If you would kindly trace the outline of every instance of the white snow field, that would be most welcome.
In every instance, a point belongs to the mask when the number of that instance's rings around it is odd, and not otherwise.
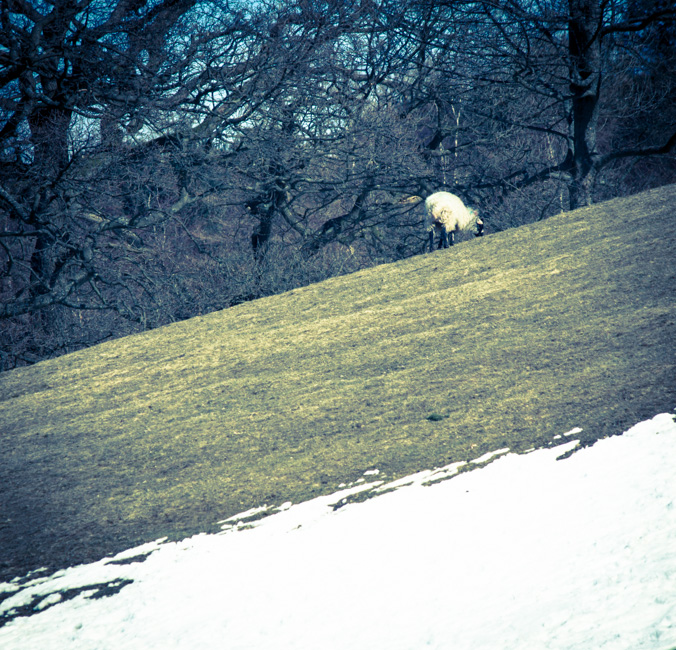
[[[385,650],[441,648],[456,650],[557,649],[670,650],[676,647],[676,426],[672,415],[663,414],[557,461],[577,444],[572,431],[555,447],[518,455],[500,449],[489,464],[442,481],[457,472],[458,465],[422,473],[388,484],[373,470],[360,483],[332,496],[269,510],[272,514],[245,526],[253,511],[227,521],[221,534],[196,536],[177,543],[154,542],[93,564],[75,567],[50,576],[0,584],[0,614],[11,619],[0,631],[2,650],[296,649],[311,650]],[[359,504],[343,500],[349,495],[365,489],[381,493]],[[115,594],[92,599],[102,583],[119,588]],[[145,561],[121,562],[148,553]]]

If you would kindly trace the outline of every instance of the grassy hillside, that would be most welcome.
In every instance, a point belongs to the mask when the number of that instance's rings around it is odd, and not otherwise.
[[[553,437],[579,425],[587,442],[618,432],[635,422],[676,406],[676,185],[550,218],[546,221],[457,245],[453,248],[364,271],[116,341],[0,375],[0,577],[7,578],[43,565],[53,567],[90,560],[160,536],[178,537],[214,528],[215,522],[253,506],[301,500],[330,491],[376,467],[389,478],[477,456],[505,446],[517,451],[550,443]]]

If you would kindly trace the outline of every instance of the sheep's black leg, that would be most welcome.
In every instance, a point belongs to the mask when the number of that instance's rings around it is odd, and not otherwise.
[[[448,233],[448,242],[450,246],[454,245],[454,231],[450,231],[450,233]]]
[[[444,248],[449,248],[448,234],[445,226],[442,226],[441,229],[440,236],[439,249]],[[451,235],[452,237],[452,232]]]
[[[434,250],[434,228],[430,228],[429,233],[429,252],[433,252]]]

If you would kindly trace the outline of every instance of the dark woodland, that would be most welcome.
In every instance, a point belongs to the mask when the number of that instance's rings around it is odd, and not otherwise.
[[[473,2],[461,0],[294,0],[285,3],[209,0],[0,0],[0,370],[12,369],[118,337],[196,316],[363,268],[420,254],[426,242],[421,206],[404,200],[444,188],[478,209],[488,235],[604,200],[676,182],[676,9],[667,0],[520,0]]]

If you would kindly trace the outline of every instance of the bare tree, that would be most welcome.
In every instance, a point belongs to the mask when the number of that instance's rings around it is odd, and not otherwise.
[[[542,160],[536,167],[511,169],[505,180],[520,188],[547,179],[558,179],[566,185],[570,209],[591,203],[597,181],[607,167],[618,160],[668,154],[676,144],[676,128],[666,122],[662,131],[653,131],[650,138],[619,141],[603,132],[611,126],[618,128],[617,116],[625,112],[625,106],[641,104],[641,112],[659,114],[661,107],[652,93],[632,94],[620,99],[612,89],[621,80],[629,87],[628,78],[636,80],[664,67],[666,52],[653,49],[654,31],[658,25],[673,31],[676,15],[672,4],[658,1],[634,2],[590,0],[570,0],[566,2],[526,3],[514,1],[506,3],[483,3],[482,13],[487,32],[492,35],[489,60],[503,61],[505,72],[489,71],[484,80],[503,86],[513,86],[529,98],[530,116],[518,111],[502,116],[506,123],[552,139],[557,159],[549,163]],[[676,94],[673,74],[669,79],[662,77],[662,92],[673,99]]]
[[[91,325],[89,334],[77,339],[84,344],[129,331],[118,318],[146,327],[153,325],[149,306],[166,303],[148,262],[156,252],[157,234],[168,220],[178,219],[186,209],[219,188],[210,186],[205,169],[215,122],[239,123],[255,109],[259,95],[241,90],[251,79],[259,46],[256,25],[241,7],[191,0],[173,0],[101,3],[88,0],[63,0],[57,3],[36,3],[24,0],[1,0],[0,5],[0,245],[0,317],[7,332],[25,330],[24,339],[43,340],[53,336],[53,350],[68,351],[56,338],[73,321]],[[49,346],[45,343],[28,361],[42,357]],[[113,315],[106,322],[96,314]]]
[[[2,61],[4,71],[0,80],[0,107],[4,119],[0,134],[3,175],[0,187],[6,272],[10,272],[13,294],[6,295],[0,316],[14,316],[57,304],[68,304],[86,284],[94,291],[98,274],[95,254],[101,234],[142,225],[148,214],[141,214],[139,202],[128,215],[107,214],[100,201],[91,203],[91,188],[110,173],[113,155],[120,153],[124,136],[130,141],[147,138],[160,111],[185,99],[186,89],[179,78],[189,73],[176,50],[181,48],[175,29],[181,17],[195,4],[193,0],[130,4],[120,1],[104,10],[99,3],[77,0],[41,5],[20,0],[2,2]],[[138,197],[128,191],[127,202],[135,202]],[[103,184],[94,193],[101,196]]]

